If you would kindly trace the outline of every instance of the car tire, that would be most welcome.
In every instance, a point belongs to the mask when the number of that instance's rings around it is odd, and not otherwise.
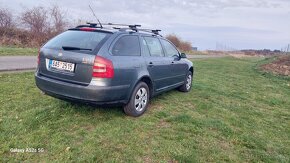
[[[147,84],[143,82],[139,82],[134,89],[129,101],[123,108],[125,113],[130,116],[135,117],[141,116],[147,109],[149,103],[150,95],[149,88]]]
[[[184,92],[189,92],[191,90],[192,84],[192,79],[193,75],[191,71],[190,70],[187,74],[183,85],[178,88],[179,91]]]

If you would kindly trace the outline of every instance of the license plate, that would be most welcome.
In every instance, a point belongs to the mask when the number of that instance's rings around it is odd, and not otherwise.
[[[73,72],[75,67],[75,64],[71,63],[65,62],[54,60],[49,60],[49,67],[52,68],[59,70],[70,71],[68,72]]]

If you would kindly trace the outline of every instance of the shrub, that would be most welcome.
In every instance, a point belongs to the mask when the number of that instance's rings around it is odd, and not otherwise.
[[[179,50],[184,51],[191,51],[192,49],[191,43],[186,41],[184,41],[174,34],[169,34],[171,35],[167,35],[166,38],[172,42]]]

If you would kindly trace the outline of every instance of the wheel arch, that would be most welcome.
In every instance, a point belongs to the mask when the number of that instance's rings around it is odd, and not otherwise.
[[[136,83],[134,87],[140,82],[142,82],[146,83],[149,89],[149,93],[150,97],[149,95],[150,98],[153,96],[154,88],[153,82],[149,76],[143,76],[140,78],[139,79]]]
[[[194,72],[194,69],[192,65],[189,69],[189,70],[192,74],[193,76]]]

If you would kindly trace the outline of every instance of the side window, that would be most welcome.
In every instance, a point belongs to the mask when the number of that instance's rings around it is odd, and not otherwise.
[[[161,57],[164,56],[161,44],[160,43],[159,39],[152,37],[144,37],[144,38],[146,42],[151,56],[157,56]]]
[[[146,42],[144,38],[142,36],[142,41],[141,42],[143,43],[141,43],[144,55],[146,56],[150,56],[150,53]]]
[[[140,56],[141,51],[140,48],[139,40],[138,36],[123,36],[117,40],[114,45],[112,49],[112,53],[113,55],[122,56]]]
[[[179,53],[176,49],[171,43],[166,40],[162,39],[160,39],[162,44],[164,48],[166,53],[165,55],[168,57],[179,56]]]

